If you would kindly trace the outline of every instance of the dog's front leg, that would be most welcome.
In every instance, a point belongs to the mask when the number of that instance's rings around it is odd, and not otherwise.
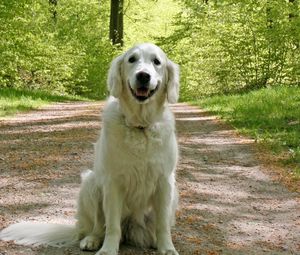
[[[105,218],[105,223],[106,229],[104,242],[102,248],[95,255],[117,255],[119,247],[119,244],[121,236],[121,221],[123,201],[122,195],[118,187],[112,182],[110,183],[106,183],[103,192],[103,207]]]
[[[176,190],[175,189],[175,179],[171,177],[162,177],[159,181],[157,190],[155,194],[154,201],[154,207],[156,215],[157,222],[156,223],[157,247],[159,252],[164,255],[179,255],[175,248],[172,241],[171,234],[171,224],[173,216],[175,212],[173,212],[174,208],[173,203],[174,203]]]

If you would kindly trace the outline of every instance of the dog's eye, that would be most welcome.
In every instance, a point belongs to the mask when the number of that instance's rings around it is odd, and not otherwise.
[[[154,64],[156,65],[160,65],[161,63],[159,59],[155,58],[153,61]]]
[[[131,56],[128,60],[129,63],[134,63],[136,60],[137,59],[133,56]]]

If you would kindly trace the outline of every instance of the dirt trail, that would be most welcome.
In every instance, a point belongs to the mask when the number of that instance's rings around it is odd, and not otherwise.
[[[239,136],[227,126],[200,109],[182,104],[173,105],[177,120],[177,129],[181,155],[177,177],[180,194],[180,208],[177,214],[177,224],[173,232],[174,243],[181,255],[254,254],[300,254],[300,207],[299,194],[290,192],[282,185],[273,181],[255,158],[256,150],[252,140]],[[93,156],[93,143],[97,138],[101,124],[99,113],[104,103],[81,103],[67,103],[52,105],[37,111],[19,115],[13,118],[0,121],[0,229],[11,223],[22,220],[31,220],[64,223],[73,223],[80,178],[80,172],[92,166]],[[0,242],[0,255],[36,255],[34,254],[59,255],[95,254],[88,252],[81,252],[78,247],[59,249],[38,247],[34,248],[19,246],[12,243]],[[119,254],[158,254],[152,250],[141,250],[130,247],[122,247]]]

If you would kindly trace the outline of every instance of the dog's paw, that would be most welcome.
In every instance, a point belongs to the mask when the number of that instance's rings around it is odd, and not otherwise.
[[[166,235],[164,236],[162,236],[159,240],[158,238],[158,243],[157,245],[159,253],[163,255],[179,255],[179,254],[176,250],[173,244],[170,236]]]
[[[102,249],[95,254],[96,255],[117,255],[117,252],[113,251],[105,250],[103,250]]]
[[[88,235],[90,236],[87,236],[83,239],[80,242],[80,249],[83,250],[89,251],[93,251],[98,249],[100,245],[100,238],[97,237],[92,235]]]
[[[171,245],[167,245],[163,247],[161,247],[158,249],[161,255],[179,255],[179,253],[178,253],[173,245],[174,244],[169,244]]]
[[[179,253],[174,249],[168,249],[170,250],[162,251],[161,254],[164,255],[179,255]]]

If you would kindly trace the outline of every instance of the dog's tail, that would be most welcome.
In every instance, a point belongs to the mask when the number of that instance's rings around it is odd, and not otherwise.
[[[77,231],[75,226],[69,225],[52,224],[44,223],[40,223],[22,222],[11,225],[0,232],[0,240],[7,241],[14,241],[18,244],[27,245],[34,245],[32,246],[44,245],[56,247],[66,247],[71,246],[78,242],[78,236]]]

